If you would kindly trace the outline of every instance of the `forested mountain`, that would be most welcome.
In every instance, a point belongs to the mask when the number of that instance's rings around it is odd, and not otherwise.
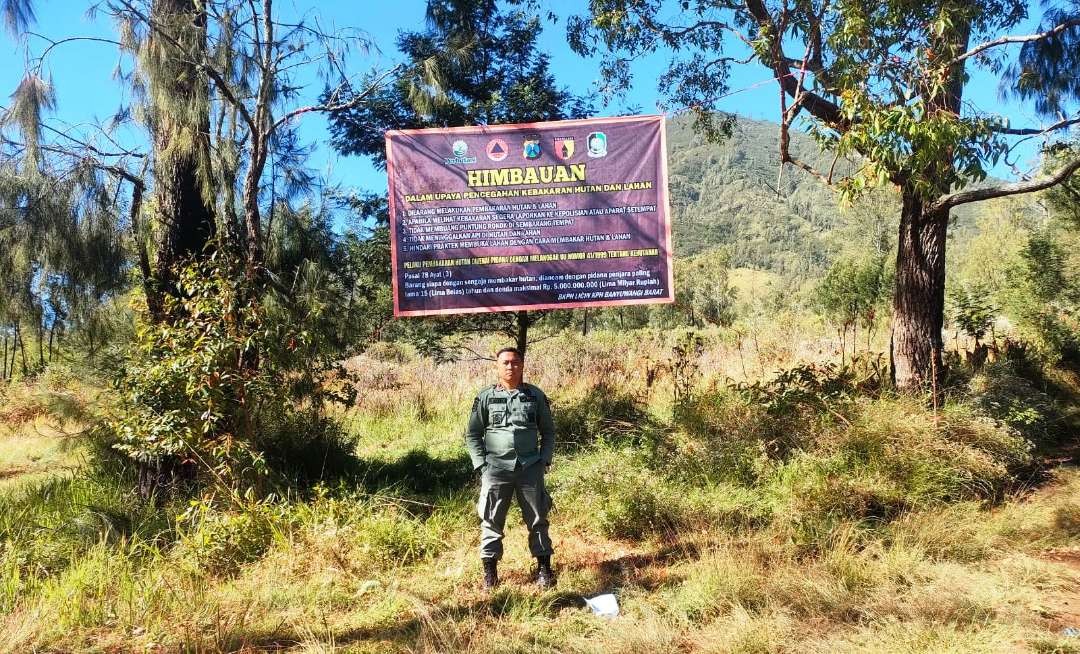
[[[679,116],[668,122],[669,169],[675,252],[680,256],[691,256],[722,245],[729,251],[731,266],[763,269],[786,275],[819,277],[847,239],[855,221],[860,236],[866,237],[867,226],[875,223],[893,242],[900,201],[885,193],[860,199],[854,207],[841,207],[838,192],[794,166],[786,166],[779,181],[778,125],[740,117],[731,138],[720,144],[710,143],[694,131],[689,116]],[[791,131],[791,155],[813,164],[818,170],[829,170],[833,156],[821,153],[810,135]],[[967,206],[954,210],[953,240],[970,238],[974,210]],[[837,180],[852,164],[842,160],[837,163]]]

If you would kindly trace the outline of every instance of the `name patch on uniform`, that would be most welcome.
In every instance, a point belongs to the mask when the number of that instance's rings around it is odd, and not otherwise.
[[[489,400],[489,404],[505,404],[507,403],[507,399],[505,398],[492,398]]]

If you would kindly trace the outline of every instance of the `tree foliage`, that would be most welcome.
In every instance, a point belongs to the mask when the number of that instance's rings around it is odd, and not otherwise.
[[[1069,48],[1080,36],[1080,12],[1075,5],[1048,5],[1040,33],[1022,36],[1009,34],[1028,18],[1029,4],[1020,0],[944,0],[929,3],[898,0],[871,4],[856,2],[712,1],[689,2],[590,0],[588,15],[573,20],[568,28],[572,47],[586,56],[604,50],[617,89],[629,86],[629,61],[668,48],[675,56],[660,84],[672,102],[691,105],[698,115],[708,115],[729,90],[728,77],[731,66],[755,61],[772,73],[780,89],[779,161],[806,171],[852,198],[871,187],[892,184],[899,188],[902,200],[893,313],[893,373],[897,384],[906,389],[921,388],[941,368],[941,332],[944,317],[945,246],[950,209],[967,203],[1048,188],[1068,179],[1080,166],[1080,157],[1068,158],[1044,177],[1015,183],[973,187],[1009,149],[1010,138],[1044,134],[1080,122],[1080,114],[1074,115],[1077,88],[1056,78],[1075,55]],[[1031,98],[1043,84],[1053,89],[1047,102],[1036,102],[1036,111],[1063,110],[1067,117],[1045,127],[1015,127],[999,116],[973,108],[963,95],[977,68],[1002,75],[1005,84],[1024,98]],[[818,166],[790,149],[790,127],[800,118],[823,147],[859,163],[848,171]],[[1023,43],[1019,64],[1008,68],[1007,44]],[[721,136],[729,130],[705,129],[710,136]]]
[[[962,285],[951,290],[951,299],[952,311],[951,318],[953,323],[968,336],[973,339],[977,348],[980,341],[992,327],[997,310],[990,300],[990,294],[985,287],[977,285]]]
[[[1051,229],[1044,228],[1031,233],[1021,252],[1020,261],[1009,272],[1009,284],[1000,294],[1003,310],[1015,321],[1018,332],[1049,360],[1068,358],[1074,361],[1080,360],[1080,287],[1076,280],[1076,266],[1071,264],[1058,235]]]
[[[717,249],[683,261],[676,262],[676,307],[687,315],[690,324],[706,324],[728,326],[733,322],[735,317],[734,310],[736,293],[729,283],[728,276],[729,257],[725,251]]]
[[[234,479],[271,444],[258,422],[263,418],[281,423],[288,411],[319,411],[326,392],[319,380],[370,322],[355,319],[369,309],[370,296],[362,287],[372,274],[356,231],[342,241],[331,232],[328,214],[296,199],[313,195],[315,178],[305,165],[309,148],[298,139],[295,125],[305,114],[349,109],[362,103],[394,70],[381,72],[356,90],[346,70],[348,52],[368,45],[360,30],[322,31],[316,15],[282,19],[271,1],[119,0],[94,6],[117,24],[118,75],[135,104],[119,108],[113,120],[86,133],[51,120],[51,89],[42,82],[52,48],[80,42],[76,37],[49,42],[37,53],[28,39],[28,71],[4,117],[3,161],[25,179],[36,175],[51,183],[74,176],[92,199],[130,189],[124,232],[115,216],[107,232],[128,247],[123,265],[135,264],[147,304],[135,313],[151,322],[141,325],[121,383],[130,412],[117,423],[123,449],[146,469],[171,474],[185,461],[202,456],[219,480],[228,476],[212,462],[235,467]],[[116,141],[112,130],[123,124],[142,129],[146,140],[129,147]],[[28,266],[31,281],[49,281],[41,267]],[[16,234],[33,226],[15,211]],[[18,16],[32,17],[31,3],[20,0]],[[322,81],[315,93],[304,87],[310,77]],[[79,205],[74,193],[68,207],[55,207],[62,214]],[[72,283],[66,269],[55,278]],[[311,97],[324,89],[323,102]]]
[[[583,117],[591,111],[589,103],[557,85],[549,69],[549,56],[538,48],[537,40],[541,29],[540,18],[532,12],[535,3],[512,0],[428,0],[426,30],[400,33],[396,44],[407,63],[398,80],[373,94],[369,102],[331,113],[332,144],[339,152],[369,157],[377,166],[385,166],[384,135],[385,130],[544,121]],[[523,350],[527,349],[529,329],[550,313],[521,311],[510,314],[433,318],[404,329],[422,351],[441,358],[458,356],[463,351],[463,337],[479,333],[501,333]]]
[[[542,28],[540,18],[529,11],[528,3],[517,0],[428,0],[426,30],[401,32],[396,45],[407,64],[397,80],[374,93],[368,102],[331,113],[332,144],[340,153],[367,156],[380,166],[385,166],[384,135],[385,130],[546,121],[583,117],[592,111],[587,101],[558,86],[550,70],[550,56],[538,48],[537,40]]]
[[[4,335],[2,378],[10,377],[15,367],[16,351],[20,356],[20,372],[25,377],[46,365],[46,339],[49,343],[48,356],[51,361],[53,341],[66,328],[85,328],[89,332],[92,356],[95,335],[100,346],[101,337],[95,330],[102,304],[126,287],[123,222],[114,204],[114,186],[103,184],[93,167],[85,167],[63,181],[24,172],[8,166],[0,168],[0,328]],[[27,353],[28,330],[37,344],[37,352]]]
[[[837,326],[844,340],[850,329],[854,348],[857,331],[860,326],[867,330],[869,337],[887,309],[887,300],[890,294],[892,281],[887,265],[887,259],[881,254],[857,258],[840,258],[829,269],[817,287],[816,296],[818,306],[823,315]]]

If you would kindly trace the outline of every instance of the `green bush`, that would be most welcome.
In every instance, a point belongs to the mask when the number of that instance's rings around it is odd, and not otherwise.
[[[288,525],[286,507],[268,500],[255,502],[249,496],[240,510],[219,510],[211,501],[193,500],[180,518],[181,526],[179,541],[171,554],[191,569],[210,574],[228,575],[237,571],[241,565],[258,560],[276,539],[280,539]]]
[[[746,400],[741,394],[726,388],[700,394],[683,403],[678,414],[677,424],[682,428],[677,435],[666,443],[665,452],[668,469],[675,475],[692,483],[709,483],[728,482],[750,486],[755,484],[770,466],[770,454],[774,454],[776,441],[774,435],[778,426],[762,404]]]
[[[1001,360],[987,365],[980,374],[973,377],[968,388],[975,404],[981,412],[990,417],[1002,421],[1036,443],[1063,437],[1066,426],[1062,412],[1050,396],[1036,387],[1031,380],[1021,375],[1013,361]]]
[[[809,545],[819,544],[841,523],[858,522],[873,526],[888,522],[908,511],[938,506],[962,500],[999,500],[1017,481],[1017,474],[1032,463],[1030,442],[1009,426],[981,415],[969,404],[948,403],[936,417],[910,397],[859,401],[850,408],[848,421],[822,430],[807,447],[776,468],[775,473],[763,483],[778,516],[796,541]]]
[[[250,281],[239,264],[217,254],[206,261],[188,266],[177,273],[180,297],[166,297],[166,319],[155,322],[145,315],[115,385],[120,392],[120,411],[108,424],[116,436],[115,448],[139,463],[143,470],[169,471],[184,480],[228,486],[235,490],[263,483],[268,472],[266,455],[279,462],[284,458],[273,454],[317,445],[328,429],[320,417],[326,401],[350,403],[355,399],[353,386],[334,382],[344,375],[327,340],[332,336],[316,329],[328,310],[318,287],[301,298],[273,284]]]
[[[406,363],[410,359],[410,355],[407,344],[388,341],[374,341],[364,351],[365,355],[379,362],[388,363],[399,365]]]
[[[1060,532],[1070,538],[1076,538],[1080,537],[1080,503],[1076,502],[1071,502],[1056,508],[1054,514],[1054,527]]]
[[[634,396],[624,391],[602,382],[589,388],[583,396],[571,402],[561,402],[552,407],[558,435],[557,446],[567,451],[599,443],[611,445],[623,444],[651,449],[656,445],[658,434],[647,413]]]
[[[641,452],[628,448],[617,449],[601,445],[589,453],[577,457],[558,484],[556,510],[560,504],[576,506],[575,515],[588,516],[591,525],[607,536],[636,540],[672,529],[682,522],[686,509],[684,489],[675,481],[648,467],[647,460]]]
[[[655,533],[661,533],[672,529],[680,522],[681,507],[675,494],[670,489],[653,485],[644,485],[639,483],[631,486],[623,486],[603,498],[596,515],[597,525],[602,533],[612,537],[638,540]]]
[[[427,558],[440,551],[442,544],[434,527],[425,520],[396,507],[392,507],[380,511],[374,512],[360,523],[358,537],[362,550],[376,563],[382,565],[407,565]]]

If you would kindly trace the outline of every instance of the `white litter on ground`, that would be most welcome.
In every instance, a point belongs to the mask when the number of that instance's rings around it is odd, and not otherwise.
[[[602,594],[592,598],[584,598],[587,606],[598,616],[608,618],[613,618],[619,616],[619,608],[617,600],[614,594],[609,593]]]

